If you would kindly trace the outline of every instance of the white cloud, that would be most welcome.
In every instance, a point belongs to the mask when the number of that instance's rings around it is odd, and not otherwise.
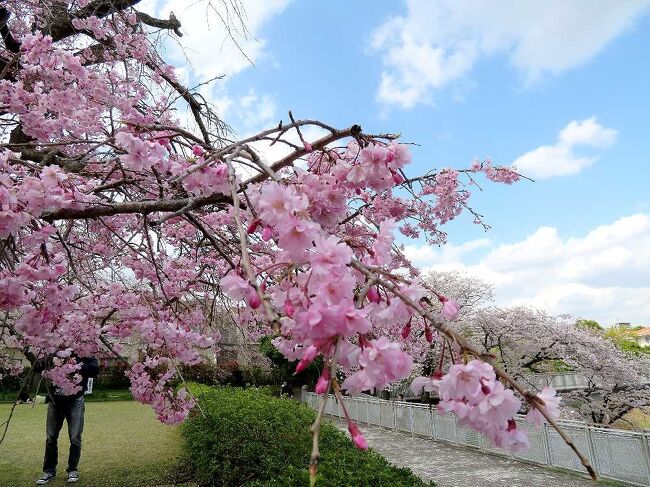
[[[381,53],[384,67],[377,95],[378,101],[407,108],[431,101],[433,92],[467,76],[481,58],[497,54],[505,54],[529,83],[547,73],[556,74],[586,62],[593,57],[643,13],[650,4],[650,0],[571,0],[548,0],[544,2],[529,0],[433,0],[425,2],[418,0],[407,0],[407,12],[403,15],[390,18],[374,32],[370,44],[371,51]]]
[[[204,0],[197,1],[175,0],[163,0],[158,2],[157,15],[166,18],[172,10],[181,23],[184,35],[178,44],[168,44],[169,53],[176,63],[188,63],[196,77],[203,80],[219,75],[231,76],[249,67],[265,54],[266,41],[258,37],[260,30],[271,20],[282,12],[290,0],[258,0],[228,1],[212,3]],[[225,21],[228,25],[230,32],[226,29]],[[236,7],[241,3],[241,8]]]
[[[492,247],[477,263],[467,264],[467,249],[472,248],[474,240],[459,246],[452,246],[450,251],[431,251],[429,247],[407,249],[407,255],[420,256],[414,263],[424,269],[447,270],[461,270],[495,284],[496,296],[499,305],[527,304],[555,313],[569,313],[579,317],[595,319],[605,326],[622,320],[642,324],[650,324],[650,252],[650,214],[639,213],[596,228],[579,237],[562,238],[556,228],[542,227],[521,241]]]
[[[266,42],[260,35],[263,27],[284,10],[291,0],[227,0],[222,2],[173,0],[144,0],[142,10],[166,19],[172,11],[181,23],[182,38],[177,39],[173,36],[166,40],[164,56],[166,60],[177,67],[176,74],[187,87],[223,75],[224,79],[205,84],[198,89],[199,94],[215,106],[220,117],[231,125],[238,134],[245,134],[265,128],[275,116],[276,104],[274,96],[270,94],[258,94],[253,90],[236,95],[229,83],[235,76],[261,60],[270,57]]]
[[[230,125],[235,129],[238,134],[244,137],[271,127],[278,124],[279,119],[276,98],[268,94],[259,95],[254,88],[250,88],[244,95],[238,96],[233,96],[226,93],[225,92],[212,98],[212,102],[216,107],[221,118],[227,120]]]
[[[539,179],[545,179],[556,176],[563,176],[576,174],[596,161],[596,157],[578,156],[574,150],[579,147],[588,147],[605,148],[611,146],[617,139],[617,130],[604,127],[598,123],[595,116],[581,121],[572,121],[559,133],[556,144],[541,146],[519,157],[513,164],[519,171],[528,176]]]
[[[443,265],[447,262],[457,262],[470,251],[491,246],[491,241],[486,238],[482,238],[469,241],[457,246],[450,243],[440,247],[429,247],[431,246],[422,247],[415,245],[405,245],[403,253],[415,266],[427,266],[436,265],[439,267]]]

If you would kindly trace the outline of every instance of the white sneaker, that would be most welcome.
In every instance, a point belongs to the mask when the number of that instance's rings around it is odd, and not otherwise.
[[[55,474],[47,473],[43,473],[43,474],[36,482],[37,485],[44,485],[46,484],[55,477]]]
[[[68,478],[67,482],[70,483],[76,483],[79,479],[79,475],[77,471],[70,471],[68,474]]]

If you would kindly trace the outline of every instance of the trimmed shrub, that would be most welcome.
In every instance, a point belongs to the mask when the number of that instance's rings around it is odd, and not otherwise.
[[[185,455],[196,481],[203,485],[218,486],[276,487],[309,485],[308,466],[311,450],[311,436],[309,429],[316,414],[305,405],[290,400],[274,398],[264,391],[256,389],[210,388],[201,387],[192,389],[198,396],[203,415],[196,408],[192,415],[181,427]],[[331,424],[322,425],[320,440],[321,458],[319,463],[317,487],[403,486],[419,487],[427,485],[407,469],[394,467],[375,452],[357,450],[348,438]]]

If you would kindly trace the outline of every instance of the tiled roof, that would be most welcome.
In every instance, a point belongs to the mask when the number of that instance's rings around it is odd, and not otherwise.
[[[632,333],[637,336],[646,336],[650,335],[650,327],[644,327],[640,329],[632,332]]]

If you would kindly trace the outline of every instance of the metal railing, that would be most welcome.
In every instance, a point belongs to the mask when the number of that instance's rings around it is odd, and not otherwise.
[[[586,388],[588,383],[587,378],[582,374],[571,372],[565,372],[563,373],[551,373],[529,374],[524,375],[524,382],[539,390],[546,386],[553,386],[559,392],[567,392]],[[411,381],[406,381],[400,383],[394,384],[388,389],[389,399],[394,399],[401,395],[406,398],[411,398],[418,397],[411,390]]]
[[[531,447],[523,451],[515,453],[493,447],[484,436],[467,427],[459,425],[454,414],[441,414],[427,405],[395,401],[387,401],[365,396],[359,397],[344,397],[345,406],[351,418],[357,422],[377,425],[437,440],[465,446],[489,453],[505,456],[510,458],[584,473],[584,469],[574,452],[567,446],[557,432],[546,424],[539,430],[519,416],[519,427],[526,429]],[[559,421],[561,426],[588,459],[599,476],[637,486],[650,486],[650,434],[617,429],[601,428],[572,421]],[[327,401],[325,413],[332,416],[344,417],[343,411],[333,395]],[[300,399],[314,409],[319,408],[322,398],[311,392],[301,391]]]
[[[525,376],[526,380],[537,388],[540,389],[545,386],[549,385],[554,387],[558,391],[569,391],[579,389],[584,389],[587,385],[587,379],[583,374],[569,372],[571,373],[558,373],[536,374],[529,374]]]

